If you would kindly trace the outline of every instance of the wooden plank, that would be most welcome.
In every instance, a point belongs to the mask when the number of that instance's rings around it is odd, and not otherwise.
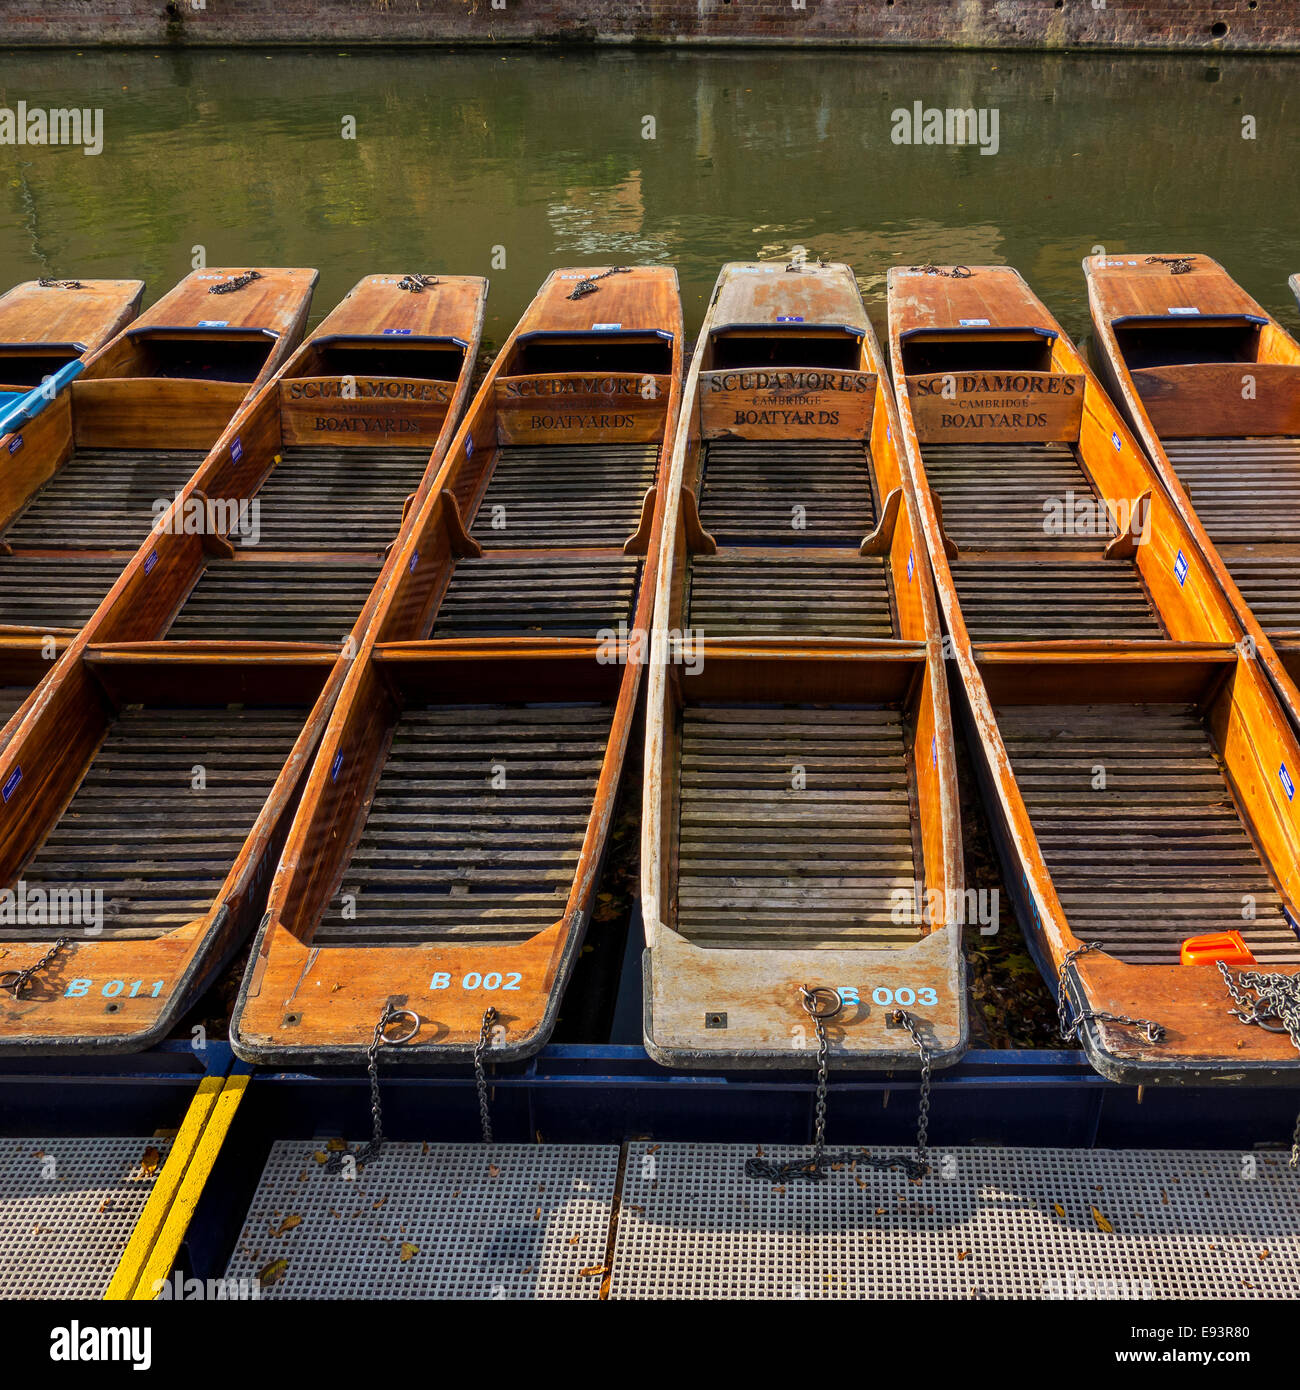
[[[944,372],[907,377],[917,437],[922,444],[1017,440],[1022,441],[1075,442],[1079,437],[1084,395],[1084,376],[1054,372],[988,370],[981,372]]]

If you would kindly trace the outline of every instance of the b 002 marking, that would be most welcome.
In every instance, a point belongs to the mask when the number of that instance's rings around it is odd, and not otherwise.
[[[145,982],[139,979],[129,982],[122,979],[109,979],[100,986],[99,993],[106,998],[115,998],[125,993],[128,998],[136,998],[145,987]],[[90,978],[76,978],[69,982],[64,994],[63,998],[78,998],[88,996],[96,981]],[[158,979],[148,986],[147,997],[158,998],[166,982]]]
[[[471,992],[481,990],[487,992],[520,990],[521,986],[522,972],[501,972],[493,971],[485,972],[471,971],[462,976],[458,983],[460,989]],[[452,980],[450,972],[436,972],[431,979],[429,987],[431,991],[445,990],[452,987]]]

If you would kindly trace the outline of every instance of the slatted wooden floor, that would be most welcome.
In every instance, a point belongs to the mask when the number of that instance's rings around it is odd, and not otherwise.
[[[1201,521],[1250,608],[1266,632],[1300,630],[1300,438],[1270,438],[1164,440],[1166,452]]]
[[[441,706],[407,709],[398,723],[363,832],[335,898],[313,938],[316,943],[372,945],[466,939],[482,942],[524,940],[562,917],[587,826],[613,716],[609,703],[535,706]]]
[[[485,550],[545,547],[620,547],[637,529],[645,493],[654,484],[659,446],[653,443],[635,444],[610,443],[595,445],[508,446],[500,448],[486,492],[474,518],[471,533]]]
[[[18,709],[31,692],[32,686],[24,685],[2,685],[0,689],[0,728],[6,723]]]
[[[347,637],[382,566],[378,557],[347,563],[309,560],[281,561],[241,557],[233,560],[210,560],[167,633],[169,640],[251,640],[339,644]]]
[[[68,808],[20,875],[30,895],[37,888],[103,892],[104,937],[154,937],[205,914],[239,851],[304,721],[305,709],[165,709],[128,707],[117,717]],[[49,925],[0,926],[0,940],[44,940],[52,934]],[[195,790],[195,767],[203,767],[207,785]]]
[[[1073,445],[1057,443],[1016,443],[925,445],[922,458],[930,488],[941,497],[945,530],[961,550],[1021,550],[1086,549],[1094,542],[1100,551],[1115,531],[1099,508],[1093,513],[1097,523],[1095,535],[1079,537],[1077,523],[1073,533],[1052,530],[1053,513],[1044,504],[1091,503],[1095,496],[1093,487],[1079,463]]]
[[[914,846],[909,796],[910,770],[901,715],[896,709],[702,704],[685,708],[682,725],[676,929],[698,946],[742,948],[827,948],[858,943],[875,947],[914,943],[919,927],[891,921],[896,888],[911,897],[923,871]]]
[[[640,563],[634,558],[617,555],[575,558],[562,555],[509,558],[495,556],[458,561],[436,616],[433,638],[452,638],[524,635],[593,637],[603,630],[617,631],[619,623],[631,623],[637,591]]]
[[[1160,640],[1165,632],[1150,602],[1135,564],[1117,560],[1010,562],[980,559],[949,562],[965,620],[973,642],[1087,639]]]
[[[857,546],[876,524],[867,449],[852,441],[747,441],[714,440],[704,448],[699,506],[701,524],[722,545],[820,545]]]
[[[0,623],[39,628],[79,630],[92,615],[122,571],[124,560],[67,556],[46,557],[18,554],[0,557]]]
[[[857,557],[826,559],[808,549],[791,552],[767,552],[763,558],[751,558],[743,551],[721,551],[716,557],[694,556],[690,570],[688,622],[707,637],[816,636],[868,639],[893,637],[897,633],[889,575],[884,559]]]
[[[81,449],[76,451],[7,528],[3,537],[14,549],[135,549],[144,539],[155,519],[154,503],[163,498],[170,502],[206,457],[202,451]]]
[[[288,447],[257,494],[259,531],[256,547],[263,551],[360,551],[380,554],[399,532],[405,498],[417,489],[430,458],[428,449],[310,445]]]
[[[1025,804],[1071,929],[1083,941],[1097,940],[1121,961],[1177,965],[1182,940],[1192,936],[1238,929],[1261,963],[1300,962],[1300,945],[1286,923],[1279,897],[1237,811],[1207,730],[1193,707],[1177,705],[1098,705],[1049,707],[1007,706],[997,710],[997,719]],[[1243,904],[1253,898],[1254,921],[1243,918]],[[1105,786],[1096,786],[1101,768]]]

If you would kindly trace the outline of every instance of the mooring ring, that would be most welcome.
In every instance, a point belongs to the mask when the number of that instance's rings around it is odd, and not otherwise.
[[[825,1020],[832,1018],[842,1011],[844,1004],[842,997],[836,988],[825,986],[810,987],[801,985],[802,1000],[804,1008],[814,1019]]]
[[[381,1025],[380,1033],[381,1041],[384,1045],[400,1045],[413,1039],[418,1032],[421,1024],[420,1016],[413,1010],[405,1008],[391,1011]],[[399,1036],[390,1036],[388,1030],[404,1017],[409,1018],[412,1022],[407,1030]]]

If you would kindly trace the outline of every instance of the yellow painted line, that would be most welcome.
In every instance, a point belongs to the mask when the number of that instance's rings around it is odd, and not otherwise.
[[[201,1137],[211,1111],[221,1093],[226,1078],[218,1076],[203,1077],[187,1109],[184,1120],[127,1244],[104,1296],[106,1300],[128,1300],[138,1280],[140,1270],[161,1231],[175,1195],[179,1189],[192,1155]]]
[[[127,1297],[136,1300],[153,1300],[154,1286],[171,1275],[177,1254],[209,1175],[251,1078],[250,1074],[237,1074],[225,1079],[207,1118],[156,1240],[148,1252],[138,1279]]]

